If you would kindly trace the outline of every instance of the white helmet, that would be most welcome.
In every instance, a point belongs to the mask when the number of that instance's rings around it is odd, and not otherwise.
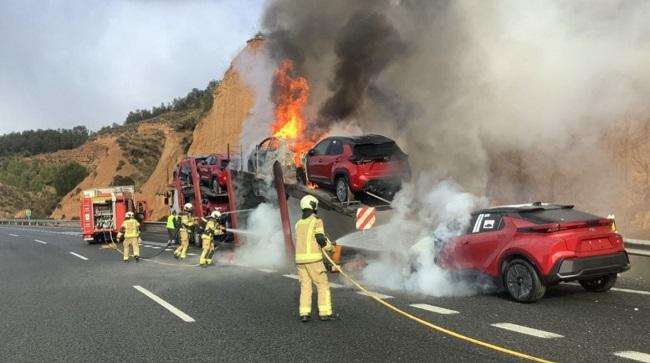
[[[126,213],[125,216],[127,218],[132,218],[134,217],[134,213],[130,211]]]
[[[190,203],[186,203],[184,206],[184,210],[187,211],[191,211],[193,209],[193,205]]]
[[[312,210],[316,210],[318,206],[318,199],[311,195],[306,195],[301,199],[300,204],[300,208],[303,210],[308,209]]]
[[[220,218],[222,214],[218,211],[217,210],[213,211],[210,215],[210,218],[216,219]]]

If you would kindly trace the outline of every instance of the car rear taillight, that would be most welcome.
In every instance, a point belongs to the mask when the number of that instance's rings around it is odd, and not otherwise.
[[[523,233],[551,233],[556,232],[560,230],[560,225],[558,224],[551,224],[547,225],[544,225],[518,228],[517,231]]]
[[[517,231],[524,233],[552,233],[566,230],[582,228],[590,227],[611,226],[614,220],[608,219],[599,219],[601,220],[589,221],[576,222],[556,223],[552,224],[518,228]]]

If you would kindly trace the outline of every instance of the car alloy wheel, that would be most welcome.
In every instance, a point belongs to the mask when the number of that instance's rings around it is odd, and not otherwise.
[[[526,261],[519,259],[515,259],[507,264],[505,271],[504,281],[510,295],[516,300],[522,302],[530,302],[535,301],[544,296],[545,291],[545,287],[541,282],[534,268]]]
[[[336,181],[336,195],[339,202],[345,202],[349,201],[349,189],[347,181],[345,177],[339,177]]]

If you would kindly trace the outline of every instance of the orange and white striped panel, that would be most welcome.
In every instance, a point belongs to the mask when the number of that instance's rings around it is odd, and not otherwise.
[[[357,230],[366,230],[371,228],[374,224],[376,220],[376,211],[374,207],[362,207],[357,209],[356,214],[356,226]]]

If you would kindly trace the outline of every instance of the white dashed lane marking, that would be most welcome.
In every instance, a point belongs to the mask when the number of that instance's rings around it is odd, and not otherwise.
[[[372,292],[372,294],[381,299],[390,299],[395,298],[392,296],[383,294],[375,292]],[[371,296],[362,291],[360,291],[356,293],[358,294],[366,296]]]
[[[331,288],[343,288],[346,286],[344,285],[332,282],[329,283],[329,284]]]
[[[298,280],[300,278],[296,275],[292,274],[285,274],[282,276],[289,278]]]
[[[86,261],[89,259],[79,254],[73,252],[69,252],[70,254],[79,258],[83,260],[87,260]]]
[[[19,235],[13,234],[10,233],[9,236],[17,237],[21,237]]]
[[[633,351],[622,351],[620,352],[615,352],[614,355],[619,357],[628,359],[640,362],[650,363],[650,354]]]
[[[33,240],[36,242],[41,244],[45,244],[44,245],[48,243],[40,240]]]
[[[156,295],[144,288],[138,285],[134,285],[133,288],[134,288],[162,306],[169,311],[181,319],[186,322],[196,322],[193,318],[177,308]]]
[[[620,292],[637,294],[642,295],[646,295],[650,296],[650,291],[636,290],[632,289],[620,288],[616,288],[614,287],[609,290]],[[571,282],[565,284],[567,285],[576,286],[581,286],[577,283]]]
[[[549,332],[515,324],[509,323],[497,323],[495,324],[491,324],[491,326],[511,331],[519,333],[546,339],[555,338],[563,338],[563,336],[555,333]]]
[[[275,273],[276,271],[271,269],[259,268],[258,270],[262,272],[269,273]]]
[[[459,312],[457,311],[444,308],[431,305],[427,304],[411,304],[410,306],[420,309],[436,313],[445,315],[458,314]]]

